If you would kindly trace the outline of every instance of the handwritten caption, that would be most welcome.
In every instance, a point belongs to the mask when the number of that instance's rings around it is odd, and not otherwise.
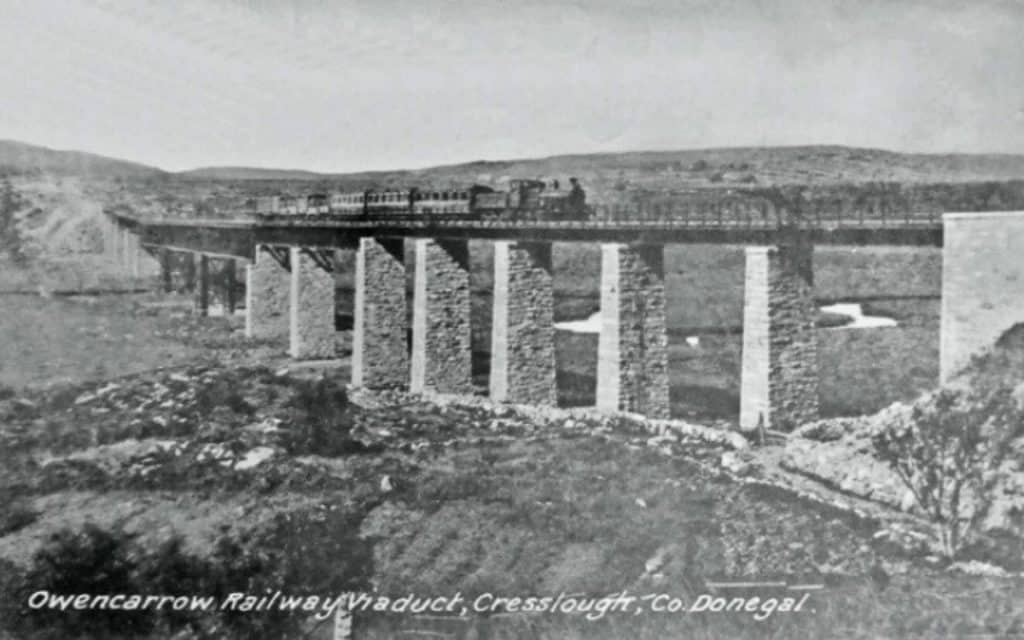
[[[259,595],[235,591],[222,598],[192,595],[90,594],[58,594],[43,590],[32,593],[28,598],[28,606],[33,609],[62,611],[103,610],[229,611],[246,613],[283,612],[307,613],[319,620],[329,618],[339,610],[395,614],[468,616],[472,614],[481,615],[555,614],[581,616],[590,621],[598,621],[611,614],[640,615],[649,614],[726,613],[748,614],[759,622],[779,613],[797,613],[806,609],[811,592],[822,585],[783,586],[771,595],[728,595],[728,584],[725,589],[692,597],[663,593],[631,593],[626,590],[598,597],[564,592],[554,595],[513,596],[484,593],[467,598],[460,592],[444,596],[426,596],[413,594],[391,597],[369,593],[348,593],[330,596],[290,595],[277,591]]]

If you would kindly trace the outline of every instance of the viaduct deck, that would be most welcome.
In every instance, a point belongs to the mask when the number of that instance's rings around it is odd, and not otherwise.
[[[394,216],[371,219],[353,219],[327,215],[307,216],[285,215],[228,219],[143,219],[114,214],[116,223],[138,234],[142,244],[229,256],[252,258],[257,244],[315,247],[344,247],[366,236],[453,239],[480,239],[537,242],[615,242],[645,244],[710,244],[777,245],[797,236],[813,244],[942,246],[943,230],[940,220],[912,218],[895,220],[838,219],[810,221],[798,226],[780,225],[774,221],[701,219],[678,220],[635,220],[543,221],[471,220],[433,216]]]

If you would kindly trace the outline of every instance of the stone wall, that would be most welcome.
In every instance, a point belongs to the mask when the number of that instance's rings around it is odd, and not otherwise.
[[[499,241],[494,244],[494,282],[491,351],[490,396],[493,401],[553,406],[557,404],[553,286],[552,247],[550,243],[534,244]]]
[[[361,238],[356,258],[354,317],[352,361],[352,385],[373,388],[405,388],[409,380],[409,366],[407,328],[407,308],[405,282],[404,245],[401,239],[379,238]]]
[[[245,335],[250,338],[267,339],[284,339],[289,333],[289,319],[290,279],[289,270],[280,264],[264,245],[256,247],[256,258],[254,263],[246,267],[246,314]]]
[[[319,265],[309,251],[300,247],[290,247],[290,259],[291,271],[289,305],[289,355],[296,359],[326,359],[335,357],[336,353],[334,285],[333,271],[327,271]]]
[[[669,385],[664,272],[664,247],[660,245],[635,246],[616,243],[602,244],[601,289],[601,328],[599,340],[597,395],[597,407],[602,410],[635,412],[654,418],[667,418],[669,414]]]
[[[947,381],[960,369],[969,363],[972,356],[992,347],[1000,335],[1016,323],[1024,322],[1024,212],[989,212],[985,213],[951,213],[943,216],[944,234],[941,313],[940,372],[942,381]]]
[[[762,427],[788,431],[818,417],[818,382],[817,341],[815,322],[817,313],[813,296],[813,248],[809,245],[794,245],[779,247],[751,247],[746,249],[740,427],[746,431]]]
[[[469,262],[468,244],[464,241],[444,241],[418,238],[415,242],[415,266],[413,300],[413,336],[410,378],[410,389],[415,392],[430,390],[447,393],[467,393],[472,389]]]

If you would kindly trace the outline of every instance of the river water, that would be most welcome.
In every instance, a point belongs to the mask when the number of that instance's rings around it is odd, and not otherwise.
[[[873,328],[894,327],[899,325],[895,319],[883,316],[864,315],[861,303],[836,303],[819,307],[822,312],[848,316],[851,321],[840,326],[830,327],[829,330],[840,330]],[[600,310],[585,319],[560,322],[555,324],[556,329],[577,333],[599,333],[601,323]],[[687,343],[694,347],[699,343],[699,335],[687,336]]]

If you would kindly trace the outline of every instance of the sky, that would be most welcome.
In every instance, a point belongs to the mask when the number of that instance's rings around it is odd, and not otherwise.
[[[110,155],[175,170],[222,164],[333,171],[411,168],[470,161],[609,151],[767,145],[841,144],[907,151],[1024,153],[1024,0],[540,0],[191,0],[135,2],[124,0],[0,0],[0,138]]]

